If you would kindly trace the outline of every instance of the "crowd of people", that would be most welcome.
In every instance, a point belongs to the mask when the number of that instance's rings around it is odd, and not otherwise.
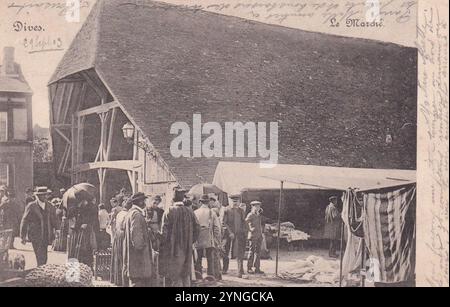
[[[52,228],[61,229],[61,224],[57,221],[61,221],[64,214],[63,212],[62,197],[65,191],[64,189],[60,189],[59,193],[55,193],[51,190],[45,187],[39,187],[34,190],[31,188],[26,189],[25,194],[25,202],[24,206],[20,206],[17,199],[14,191],[3,185],[0,188],[0,230],[13,230],[13,238],[20,235],[22,220],[23,222],[24,212],[21,208],[26,208],[28,204],[34,202],[39,199],[51,205],[51,209],[53,209],[56,219],[55,220],[55,226]],[[10,249],[14,249],[14,240],[10,240]]]
[[[230,204],[220,204],[217,195],[205,195],[191,200],[184,190],[176,189],[170,205],[164,209],[161,196],[157,195],[150,197],[142,193],[132,194],[123,189],[112,198],[108,204],[97,204],[95,197],[87,197],[74,206],[64,206],[63,201],[64,188],[55,194],[45,186],[27,190],[24,214],[12,213],[6,208],[13,208],[13,194],[4,187],[0,187],[0,229],[14,229],[14,236],[20,236],[23,245],[31,241],[38,266],[46,264],[49,244],[56,251],[67,253],[69,259],[75,259],[93,268],[95,251],[106,250],[111,251],[111,261],[110,282],[118,286],[190,286],[193,281],[212,280],[221,280],[223,275],[228,273],[230,259],[236,259],[238,269],[237,276],[241,278],[246,274],[263,274],[260,265],[261,244],[263,240],[262,211],[260,201],[251,201],[251,211],[247,214],[245,204],[240,204],[240,195],[230,195]],[[246,272],[244,268],[244,258],[247,246],[250,248]],[[206,257],[206,271],[202,266]]]
[[[245,274],[243,263],[248,241],[250,248],[246,274],[264,274],[260,268],[260,254],[263,237],[263,229],[261,225],[261,203],[257,201],[251,203],[252,211],[246,216],[245,205],[240,204],[238,195],[230,196],[231,204],[225,207],[212,195],[202,195],[199,199],[191,200],[183,190],[176,190],[170,207],[164,210],[161,197],[157,195],[147,201],[148,197],[140,192],[125,198],[115,197],[111,200],[111,209],[109,217],[109,224],[111,228],[112,250],[111,283],[120,286],[155,286],[159,285],[185,287],[190,286],[193,281],[212,280],[221,280],[223,274],[227,274],[231,257],[235,258],[238,265],[238,278]],[[99,219],[107,216],[99,210]],[[207,267],[204,271],[203,258],[206,258]]]

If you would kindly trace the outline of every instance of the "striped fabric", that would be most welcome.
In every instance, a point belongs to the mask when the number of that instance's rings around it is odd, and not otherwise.
[[[411,280],[414,275],[415,257],[415,217],[416,195],[416,184],[392,191],[381,193],[369,193],[364,195],[365,216],[364,229],[365,242],[369,253],[369,260],[376,264],[377,271],[379,275],[375,273],[375,281],[385,283],[393,283],[407,281]]]

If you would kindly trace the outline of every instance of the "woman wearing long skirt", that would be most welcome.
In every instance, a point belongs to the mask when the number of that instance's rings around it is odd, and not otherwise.
[[[57,233],[53,248],[54,251],[62,252],[66,252],[67,247],[68,229],[68,220],[64,217],[63,217],[58,230],[57,229]]]
[[[99,229],[99,225],[97,215],[97,206],[94,204],[95,200],[91,201],[83,201],[78,206],[68,209],[67,216],[69,220],[69,232],[67,246],[68,244],[68,259],[76,259],[80,262],[92,267],[93,267],[93,255],[95,250],[97,250],[97,243],[96,234]]]
[[[115,218],[114,228],[113,232],[114,232],[112,247],[111,268],[110,282],[118,286],[128,286],[128,281],[127,277],[123,273],[123,257],[124,247],[123,245],[125,237],[125,225],[124,221],[130,207],[131,207],[131,203],[127,202],[124,206],[122,210],[118,212]]]

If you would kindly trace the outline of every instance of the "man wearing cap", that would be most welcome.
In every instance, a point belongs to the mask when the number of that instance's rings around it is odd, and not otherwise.
[[[341,220],[339,212],[337,206],[337,200],[338,200],[336,196],[331,196],[329,199],[330,202],[325,211],[325,219],[324,238],[329,240],[329,257],[335,258],[337,257],[336,250],[340,236]]]
[[[238,275],[239,279],[244,275],[243,262],[245,251],[247,229],[245,219],[245,212],[240,208],[239,203],[240,195],[230,195],[231,203],[224,211],[223,224],[223,232],[224,250],[225,248],[223,259],[223,274],[227,273],[229,266],[230,257],[234,256],[237,259]]]
[[[54,238],[54,234],[56,227],[56,219],[54,207],[47,201],[48,190],[47,187],[37,187],[35,193],[36,200],[29,203],[26,207],[21,221],[20,230],[20,235],[22,239],[22,244],[26,244],[27,240],[31,241],[36,258],[38,266],[45,265],[47,262],[48,245],[52,243]]]
[[[263,237],[262,225],[261,218],[261,213],[262,211],[261,206],[261,202],[257,201],[253,201],[249,204],[251,205],[251,210],[245,219],[247,223],[248,227],[248,239],[250,243],[250,251],[248,260],[247,265],[247,272],[250,274],[265,274],[260,268],[260,261],[261,245]],[[253,272],[253,268],[255,269]]]
[[[147,226],[145,219],[145,199],[147,198],[144,194],[139,192],[131,196],[129,200],[132,205],[127,214],[124,221],[125,227],[124,252],[124,274],[130,281],[130,285],[133,287],[146,287],[151,286],[152,270],[152,250],[150,238],[148,233]]]
[[[203,271],[202,264],[203,256],[206,256],[207,260],[207,274],[210,276],[214,276],[213,263],[213,256],[212,254],[215,247],[215,240],[220,237],[220,225],[218,216],[212,210],[209,206],[210,200],[209,196],[205,194],[200,199],[201,207],[194,211],[200,226],[200,231],[198,239],[196,243],[197,258],[195,262],[195,271],[197,280],[201,280]]]

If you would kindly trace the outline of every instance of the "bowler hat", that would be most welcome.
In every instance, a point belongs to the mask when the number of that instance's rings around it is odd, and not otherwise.
[[[235,199],[240,199],[240,194],[233,194],[229,196],[229,198],[234,200]]]
[[[262,205],[261,204],[261,202],[259,201],[253,201],[249,204],[252,206]]]
[[[43,186],[39,187],[36,187],[34,194],[38,195],[42,195],[49,194],[49,189],[47,187]]]
[[[204,202],[206,203],[210,201],[208,200],[210,200],[208,195],[207,194],[203,194],[205,195],[202,195],[200,199],[198,200],[203,203]]]
[[[144,193],[140,192],[133,194],[130,199],[130,202],[135,203],[137,201],[141,200],[145,200],[147,197]]]
[[[337,199],[337,196],[331,196],[330,198],[329,196],[329,201],[334,200],[332,199]]]

